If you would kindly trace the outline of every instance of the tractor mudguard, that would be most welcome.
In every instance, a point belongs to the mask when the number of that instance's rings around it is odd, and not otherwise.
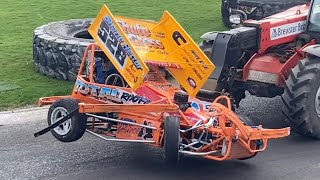
[[[313,45],[309,46],[303,49],[304,52],[314,55],[318,57],[320,57],[320,45]]]
[[[208,32],[202,35],[200,38],[204,40],[210,40],[214,41],[216,38],[218,34],[218,32],[216,31],[211,31],[213,32]]]

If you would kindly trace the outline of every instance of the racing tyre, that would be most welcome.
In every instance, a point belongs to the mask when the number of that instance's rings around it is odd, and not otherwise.
[[[249,117],[242,115],[237,115],[239,118],[245,125],[250,126],[255,126],[253,122]],[[258,153],[255,153],[251,156],[243,158],[239,158],[239,160],[245,160],[250,159],[256,156]],[[262,141],[258,140],[257,142],[256,140],[256,145],[259,146],[261,145]]]
[[[51,130],[52,135],[57,139],[62,142],[70,142],[75,141],[82,137],[86,129],[87,119],[86,115],[78,112],[76,112],[72,117],[63,123],[62,123],[57,127]],[[78,108],[78,103],[75,99],[69,98],[65,98],[67,99],[61,99],[54,102],[49,108],[47,121],[49,126],[55,122],[57,122],[60,118],[65,116],[69,113]]]
[[[170,166],[171,167],[175,167],[179,164],[180,158],[179,152],[180,140],[180,133],[179,128],[180,130],[180,123],[178,117],[168,116],[165,121],[164,124],[164,149],[165,161],[166,165]]]
[[[298,62],[298,63],[290,72],[288,79],[286,80],[284,92],[282,96],[283,106],[283,112],[286,116],[286,120],[291,127],[300,134],[306,136],[312,137],[316,139],[320,139],[320,77],[320,57],[310,56],[306,58]]]
[[[68,80],[72,81],[76,79],[76,76],[81,63],[82,58],[86,48],[89,44],[94,42],[88,31],[87,31],[93,19],[73,19],[70,20],[55,22],[44,25],[40,27],[36,28],[33,34],[33,52],[34,66],[36,71],[47,76],[59,79]]]

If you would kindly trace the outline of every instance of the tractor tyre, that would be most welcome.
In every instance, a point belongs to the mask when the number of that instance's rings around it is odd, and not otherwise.
[[[78,112],[76,112],[71,118],[66,121],[62,123],[57,127],[51,130],[52,135],[57,139],[62,142],[72,142],[77,140],[81,138],[85,132],[87,123],[87,119],[86,115]],[[54,102],[49,108],[47,121],[49,126],[54,123],[58,121],[60,118],[65,116],[69,113],[78,108],[78,103],[75,99],[69,98],[65,98],[67,99],[60,99]]]
[[[33,36],[33,53],[34,67],[36,71],[47,76],[59,79],[74,81],[75,79],[82,60],[82,58],[86,48],[89,44],[94,42],[87,30],[92,22],[92,19],[74,19],[70,20],[55,22],[44,25],[35,29]]]
[[[227,2],[224,0],[222,0],[221,5],[221,19],[224,25],[230,28],[232,28],[233,23],[231,23],[229,19],[230,15],[229,8],[228,10]]]
[[[180,127],[180,123],[178,117],[168,116],[165,121],[164,124],[164,152],[165,164],[170,167],[175,167],[179,164],[180,158],[179,148],[180,144],[180,130],[179,132]]]
[[[288,78],[285,83],[285,88],[284,92],[282,96],[283,106],[283,112],[286,117],[286,120],[291,127],[300,134],[306,136],[312,137],[316,139],[320,139],[320,77],[320,57],[310,56],[298,62],[298,64],[291,70]]]

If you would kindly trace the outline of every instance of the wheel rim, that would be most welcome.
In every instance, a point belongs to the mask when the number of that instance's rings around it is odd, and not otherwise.
[[[58,121],[62,118],[66,116],[68,113],[68,112],[65,108],[61,107],[58,107],[54,109],[51,115],[51,124],[52,124]],[[60,124],[60,125],[53,129],[57,134],[61,135],[65,135],[70,131],[71,127],[71,118],[66,121]]]
[[[315,99],[315,106],[316,112],[318,117],[320,118],[320,88],[318,88]]]

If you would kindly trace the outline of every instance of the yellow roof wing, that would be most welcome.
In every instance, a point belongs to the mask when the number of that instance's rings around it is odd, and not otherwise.
[[[155,22],[144,20],[135,19],[123,17],[114,17],[106,6],[103,6],[97,17],[93,22],[89,29],[91,35],[108,57],[133,90],[135,90],[142,83],[143,79],[149,70],[146,63],[158,64],[164,65],[172,75],[191,96],[195,96],[208,78],[214,69],[214,65],[200,49],[197,45],[179,24],[166,10],[159,22]]]

